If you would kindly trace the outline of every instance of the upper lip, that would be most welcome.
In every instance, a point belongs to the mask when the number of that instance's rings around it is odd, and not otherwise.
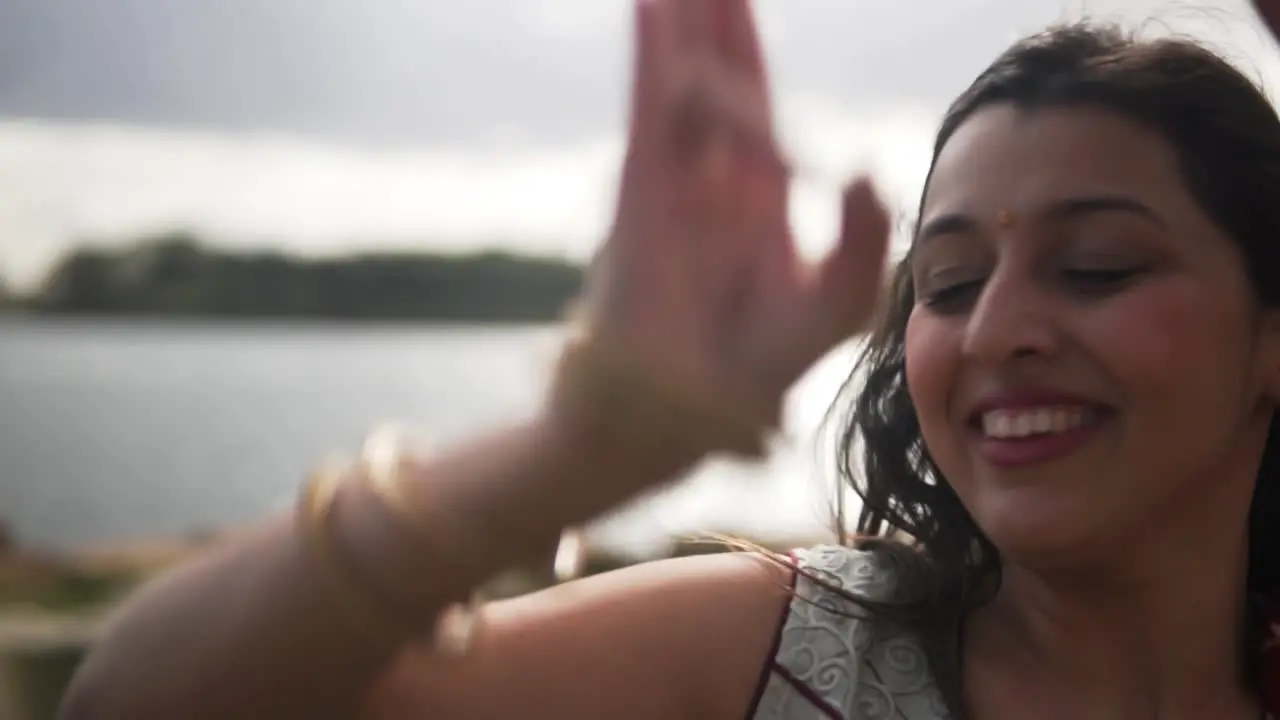
[[[1079,394],[1046,388],[1020,388],[984,394],[975,401],[965,416],[969,422],[979,421],[985,413],[997,410],[1011,410],[1053,407],[1073,407],[1106,408],[1103,404],[1095,400]]]

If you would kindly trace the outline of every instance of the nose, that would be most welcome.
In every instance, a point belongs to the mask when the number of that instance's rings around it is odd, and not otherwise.
[[[1060,346],[1060,336],[1053,316],[1051,299],[1029,274],[997,270],[986,282],[969,316],[964,335],[963,350],[965,355],[976,360],[996,364],[1022,358],[1049,357],[1055,354]]]

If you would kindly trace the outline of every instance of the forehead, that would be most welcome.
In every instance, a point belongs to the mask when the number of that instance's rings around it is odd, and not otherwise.
[[[1124,195],[1154,206],[1190,202],[1172,147],[1157,133],[1117,113],[1090,106],[1025,110],[1001,103],[979,110],[961,124],[939,153],[924,199],[924,216],[952,212],[991,214],[1006,210],[1024,214],[1068,197],[1091,195]]]

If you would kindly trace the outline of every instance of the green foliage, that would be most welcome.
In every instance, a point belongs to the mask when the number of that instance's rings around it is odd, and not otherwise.
[[[16,707],[11,710],[22,720],[53,720],[58,717],[58,707],[64,693],[86,652],[84,648],[69,647],[28,654],[8,660],[5,669],[10,677],[2,678],[12,690]],[[0,714],[6,709],[0,708]]]
[[[80,611],[109,605],[127,595],[146,578],[146,573],[124,571],[99,573],[64,570],[43,578],[38,581],[0,583],[0,612],[14,608],[34,608],[51,611]]]
[[[408,254],[371,254],[338,259],[304,260],[275,253],[240,254],[210,250],[186,233],[173,233],[144,241],[125,250],[79,249],[60,262],[30,303],[34,311],[62,314],[142,315],[400,320],[537,322],[555,320],[581,287],[583,269],[570,263],[491,252],[466,256]]]

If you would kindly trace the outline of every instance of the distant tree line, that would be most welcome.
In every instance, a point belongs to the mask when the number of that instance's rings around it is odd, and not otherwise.
[[[365,320],[417,320],[483,322],[538,322],[556,319],[581,287],[583,268],[568,262],[491,252],[463,256],[402,253],[367,254],[336,259],[304,259],[271,252],[239,253],[211,249],[189,234],[173,233],[143,241],[123,249],[81,248],[61,260],[36,292],[20,301],[31,312],[52,314],[269,318],[319,318]]]

